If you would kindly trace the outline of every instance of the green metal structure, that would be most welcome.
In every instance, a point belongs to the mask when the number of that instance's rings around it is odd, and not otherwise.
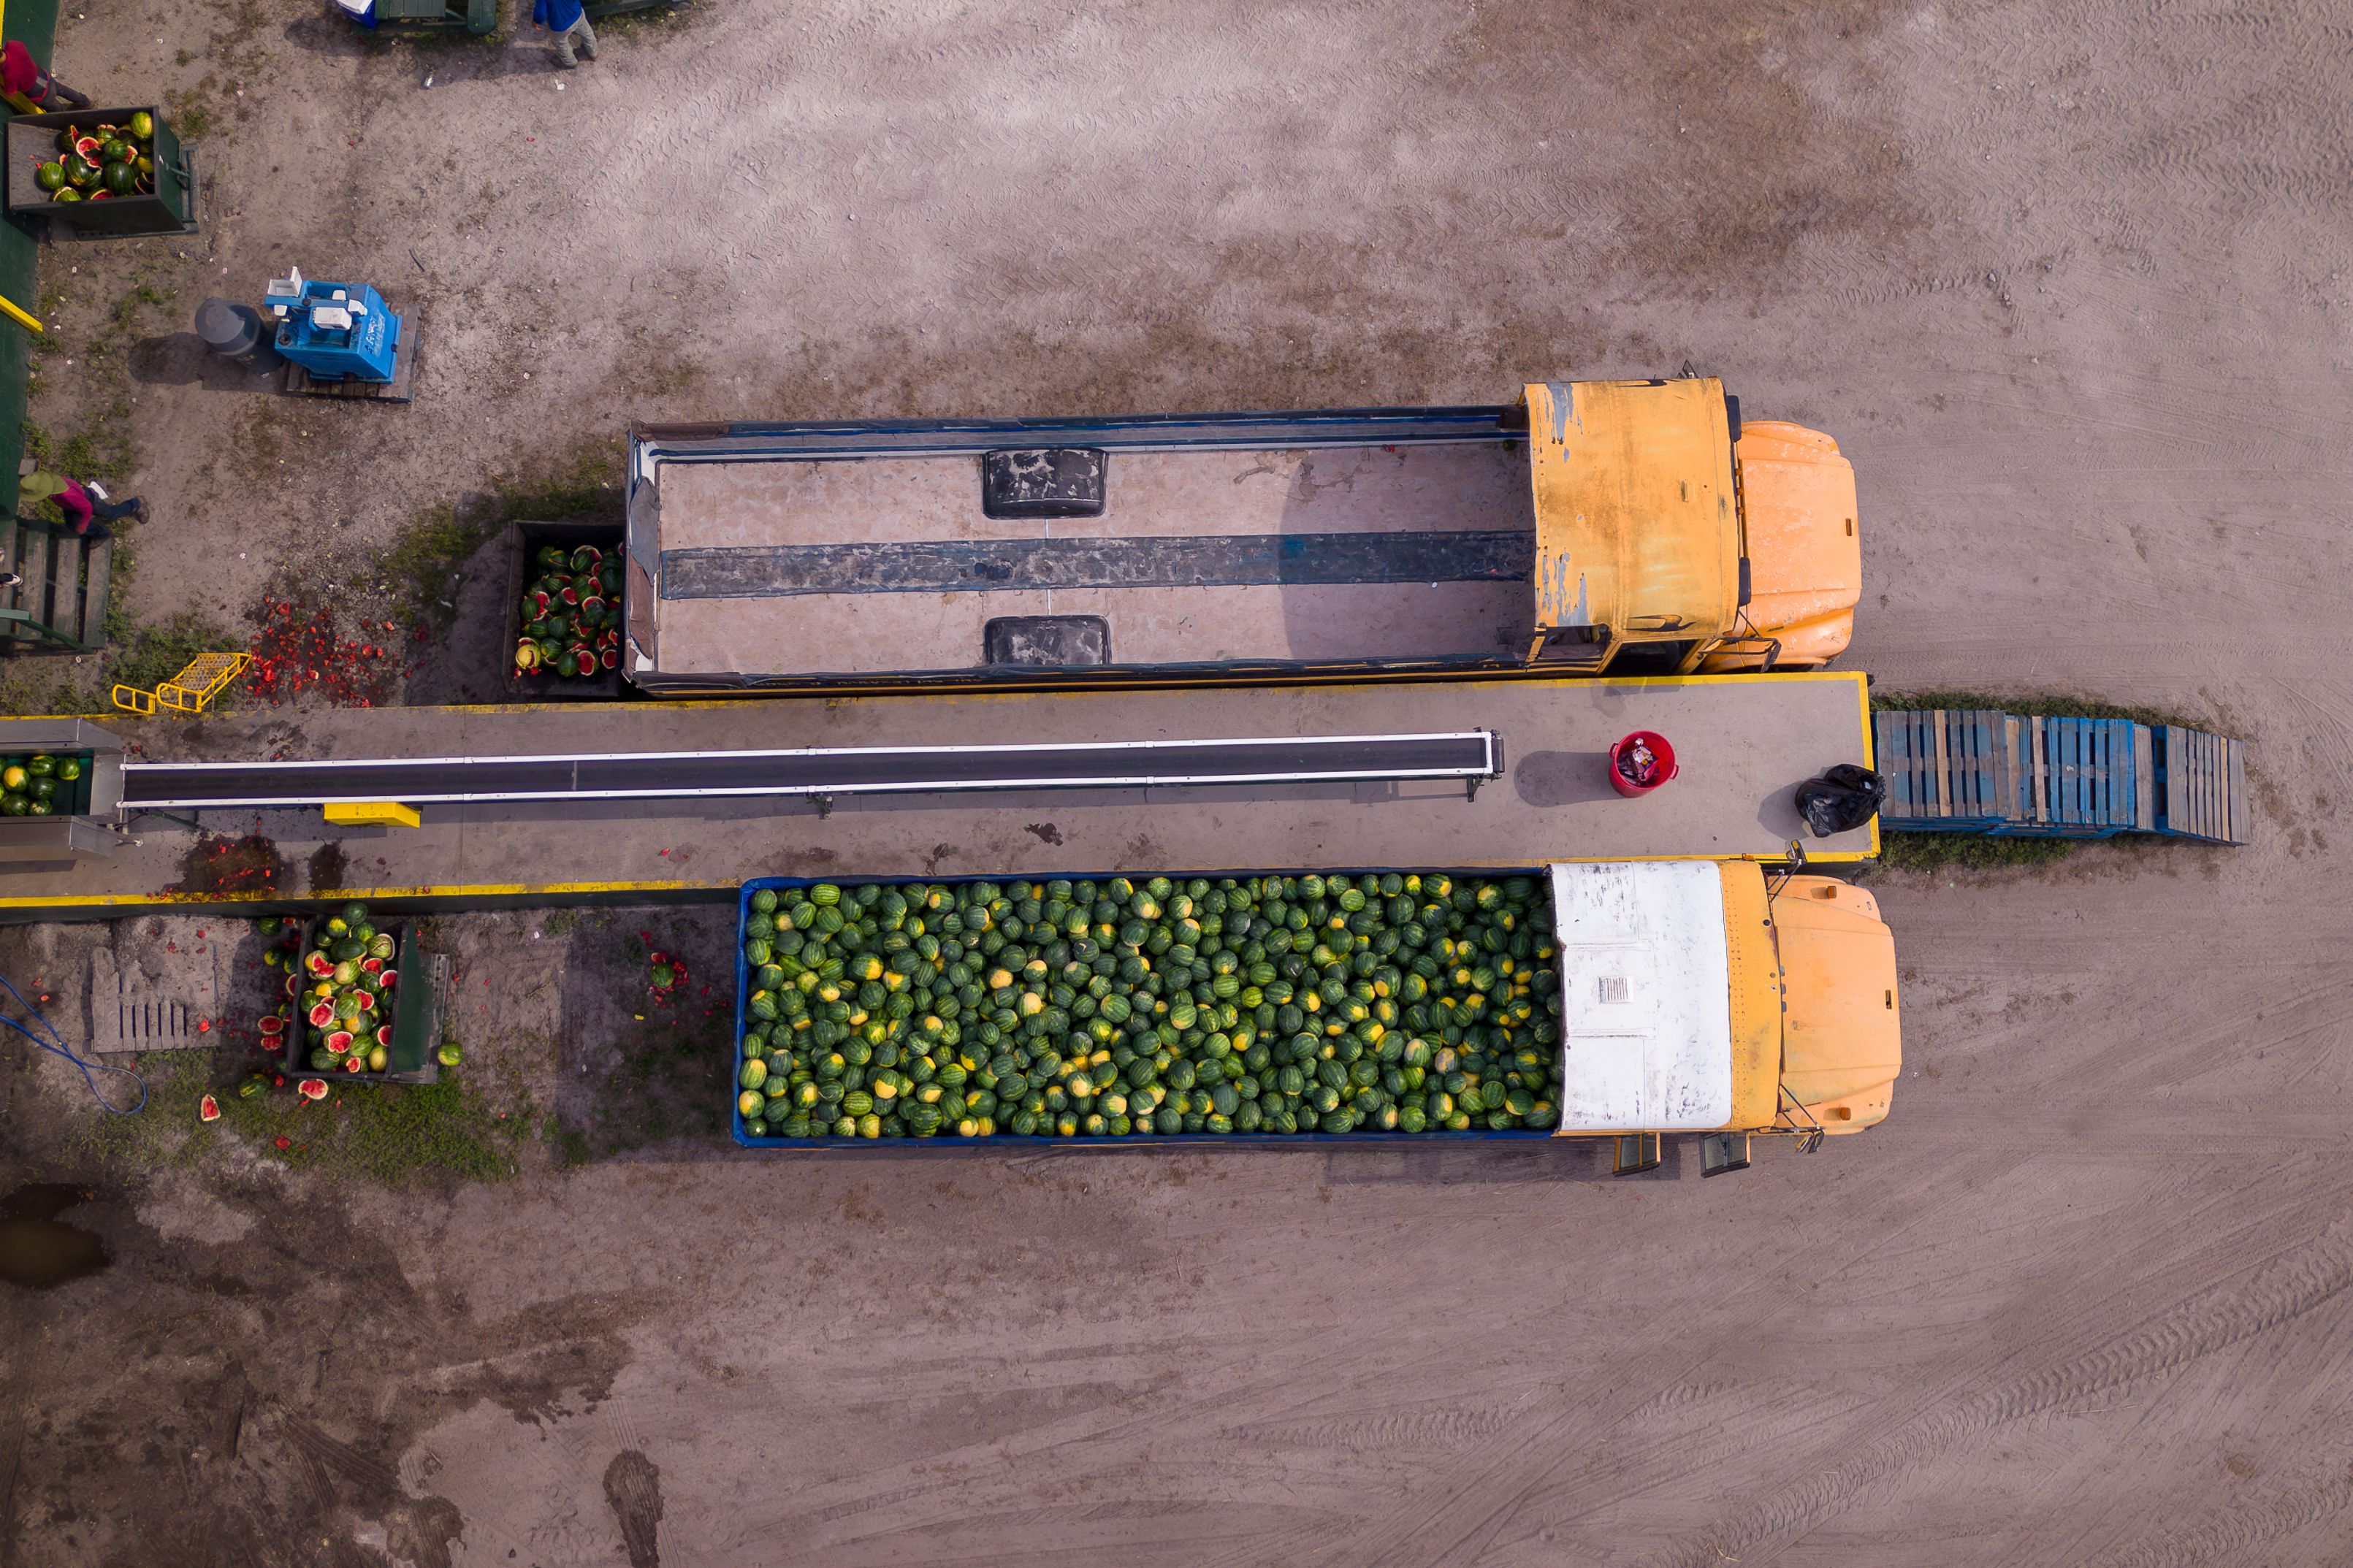
[[[375,14],[380,24],[405,24],[437,27],[460,26],[476,35],[487,35],[497,27],[499,13],[498,0],[375,0]]]
[[[4,472],[14,475],[23,454],[23,435],[30,361],[30,333],[14,322],[0,320],[0,458],[6,459]],[[29,222],[0,221],[0,294],[38,314],[37,228]],[[0,25],[0,37],[23,43],[38,61],[51,59],[58,0],[9,0]]]

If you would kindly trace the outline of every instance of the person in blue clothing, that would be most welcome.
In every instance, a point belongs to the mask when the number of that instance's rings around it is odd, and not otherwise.
[[[555,58],[559,68],[576,68],[575,47],[592,61],[597,55],[597,39],[585,14],[583,0],[534,0],[533,22],[554,32]]]

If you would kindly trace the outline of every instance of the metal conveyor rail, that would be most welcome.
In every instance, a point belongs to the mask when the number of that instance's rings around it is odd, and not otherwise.
[[[1469,794],[1503,773],[1502,749],[1494,731],[1473,731],[1383,736],[1286,737],[1018,745],[814,749],[410,759],[365,759],[236,763],[139,763],[123,764],[121,812],[309,806],[344,803],[460,804],[564,800],[752,796],[825,797],[858,794],[1425,781],[1460,781]]]

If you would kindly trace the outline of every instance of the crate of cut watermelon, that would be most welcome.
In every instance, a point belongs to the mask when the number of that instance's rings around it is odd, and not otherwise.
[[[518,521],[509,526],[508,688],[520,700],[587,700],[620,698],[627,689],[620,670],[624,595],[621,527],[608,523]]]
[[[373,920],[365,904],[353,901],[332,915],[306,921],[266,918],[261,923],[266,963],[287,971],[280,1013],[261,1020],[261,1033],[282,1040],[282,1060],[287,1074],[364,1081],[431,1082],[438,1079],[438,1048],[447,959],[426,952],[413,941],[406,920]]]

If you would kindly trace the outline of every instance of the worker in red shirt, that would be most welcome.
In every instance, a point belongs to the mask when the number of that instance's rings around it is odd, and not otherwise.
[[[84,110],[91,106],[89,97],[62,84],[35,61],[22,42],[10,39],[0,52],[0,90],[26,98],[37,110],[47,111],[65,106]]]
[[[48,472],[36,471],[20,480],[19,510],[46,500],[55,502],[76,535],[99,541],[113,537],[105,524],[127,516],[142,522],[147,519],[147,508],[138,497],[121,502],[112,501],[101,487]]]

